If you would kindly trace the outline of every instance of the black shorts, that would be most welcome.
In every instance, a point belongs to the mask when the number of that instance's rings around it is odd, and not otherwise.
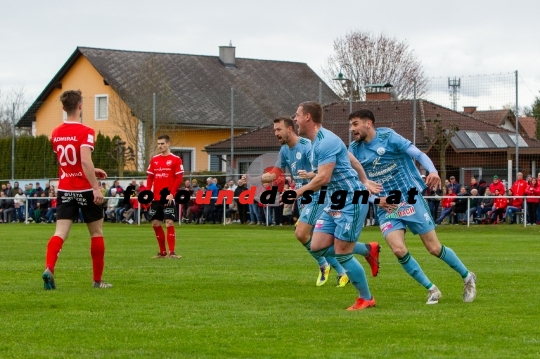
[[[57,196],[57,214],[56,216],[57,220],[64,219],[74,220],[79,218],[79,209],[81,210],[85,223],[90,223],[99,220],[103,218],[103,213],[102,206],[95,204],[92,190],[88,191],[82,192],[70,192],[58,191]]]
[[[157,220],[162,221],[168,219],[176,221],[177,217],[177,208],[174,202],[169,206],[165,205],[158,201],[153,201],[150,208],[148,213],[152,220]]]

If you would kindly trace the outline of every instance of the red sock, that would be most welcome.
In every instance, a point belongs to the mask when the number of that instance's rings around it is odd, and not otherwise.
[[[50,271],[54,273],[54,268],[58,258],[59,253],[61,250],[64,242],[62,238],[58,236],[54,236],[50,238],[47,246],[46,261],[46,268],[49,268]]]
[[[105,250],[104,241],[103,237],[91,237],[91,253],[93,269],[93,280],[97,282],[101,282],[104,265],[104,256]]]
[[[168,226],[167,229],[167,242],[169,249],[169,253],[174,253],[175,251],[175,227],[173,226]]]
[[[162,227],[160,226],[156,226],[158,227],[153,227],[159,247],[159,251],[161,255],[166,255],[165,238],[165,234]]]

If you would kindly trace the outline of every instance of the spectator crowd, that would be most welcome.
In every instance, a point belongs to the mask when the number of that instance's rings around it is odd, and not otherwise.
[[[467,224],[467,217],[473,223],[494,224],[505,222],[512,224],[522,220],[525,206],[527,224],[534,225],[540,224],[540,199],[531,197],[540,195],[540,172],[536,178],[529,175],[523,180],[523,173],[518,173],[516,181],[511,185],[502,182],[496,174],[489,185],[484,179],[471,178],[469,185],[463,185],[457,182],[454,176],[445,181],[441,188],[437,186],[425,189],[422,194],[427,197],[427,202],[432,216],[437,224]],[[190,224],[223,223],[227,224],[236,223],[250,225],[293,225],[299,217],[299,209],[296,201],[294,204],[265,205],[257,201],[248,205],[240,203],[237,197],[248,188],[243,178],[236,182],[232,179],[222,185],[217,178],[208,177],[201,185],[197,179],[186,180],[180,189],[188,191],[192,197],[189,202],[181,206],[181,218],[183,223]],[[2,184],[0,194],[0,223],[24,222],[27,215],[29,223],[55,223],[56,205],[56,189],[48,181],[43,188],[39,182],[26,184],[22,189],[16,181]],[[124,201],[124,189],[118,180],[113,181],[109,188],[106,182],[101,182],[100,187],[103,195],[106,199],[103,204],[104,220],[114,223],[136,224],[150,221],[149,210],[151,204],[141,204],[138,200],[138,194],[148,189],[145,185],[145,181],[132,179],[128,185],[136,189],[129,202]],[[231,204],[217,203],[215,197],[207,204],[198,204],[194,199],[199,191],[203,199],[207,196],[216,197],[221,189],[233,191],[235,198]],[[375,208],[371,203],[365,225],[378,225],[375,214]],[[290,177],[286,177],[284,190],[295,190],[295,184]],[[74,222],[84,222],[81,214]]]
[[[492,181],[489,185],[483,178],[479,180],[475,177],[471,177],[469,185],[462,185],[457,182],[454,176],[449,177],[441,188],[437,187],[427,188],[423,193],[427,198],[430,211],[437,224],[466,224],[468,219],[477,224],[497,224],[503,222],[511,224],[517,223],[526,214],[525,220],[528,225],[535,225],[540,224],[540,213],[539,198],[532,198],[540,195],[540,172],[536,179],[529,174],[525,180],[521,171],[512,185],[502,182],[497,175],[493,176]],[[469,200],[469,206],[466,205]]]

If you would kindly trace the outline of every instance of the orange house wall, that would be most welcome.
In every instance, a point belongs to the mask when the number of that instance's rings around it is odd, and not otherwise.
[[[170,132],[169,135],[171,138],[171,148],[195,148],[195,171],[207,170],[209,166],[209,160],[208,153],[204,151],[205,146],[226,139],[230,137],[230,130],[226,129],[184,129],[180,128],[178,131]],[[244,132],[244,130],[236,130],[234,135],[237,135]]]
[[[112,99],[118,97],[113,89],[105,84],[102,76],[85,57],[81,56],[61,80],[62,89],[54,89],[45,102],[36,113],[36,135],[46,135],[50,137],[53,129],[61,124],[63,119],[62,105],[59,98],[64,91],[81,89],[83,96],[83,108],[82,123],[93,128],[95,131],[111,137],[118,135],[124,139],[122,132],[112,121],[110,107],[107,120],[95,120],[95,95],[109,95],[109,106]],[[171,148],[195,148],[195,171],[207,170],[209,166],[208,154],[204,150],[204,146],[226,139],[230,137],[230,129],[187,129],[179,127],[178,129],[168,129],[168,134],[171,138]],[[234,135],[241,134],[245,130],[236,130]]]
[[[109,86],[105,85],[102,77],[86,58],[81,56],[62,79],[62,89],[54,89],[45,102],[39,109],[36,114],[36,135],[45,135],[50,136],[53,129],[62,123],[63,117],[62,105],[59,98],[62,93],[67,90],[81,90],[83,95],[83,108],[82,123],[95,129],[96,133],[100,132],[110,136],[121,135],[121,131],[114,127],[110,120],[95,120],[95,115],[94,111],[95,103],[95,95],[109,95],[109,100],[115,91]]]

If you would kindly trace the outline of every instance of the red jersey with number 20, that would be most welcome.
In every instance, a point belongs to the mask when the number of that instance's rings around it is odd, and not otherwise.
[[[93,152],[95,139],[95,131],[90,127],[74,122],[65,122],[53,130],[51,140],[53,151],[56,153],[59,165],[59,177],[58,190],[68,192],[81,192],[93,189],[83,170],[81,160],[81,147],[88,146]]]
[[[182,161],[178,156],[171,154],[164,156],[160,154],[152,157],[147,172],[149,174],[148,181],[152,181],[153,185],[154,201],[158,201],[160,198],[160,193],[163,188],[168,188],[171,194],[175,195],[178,189],[175,184],[175,181],[179,186],[181,183],[182,177],[178,178],[184,171]],[[146,184],[150,188],[152,187],[151,182]]]

